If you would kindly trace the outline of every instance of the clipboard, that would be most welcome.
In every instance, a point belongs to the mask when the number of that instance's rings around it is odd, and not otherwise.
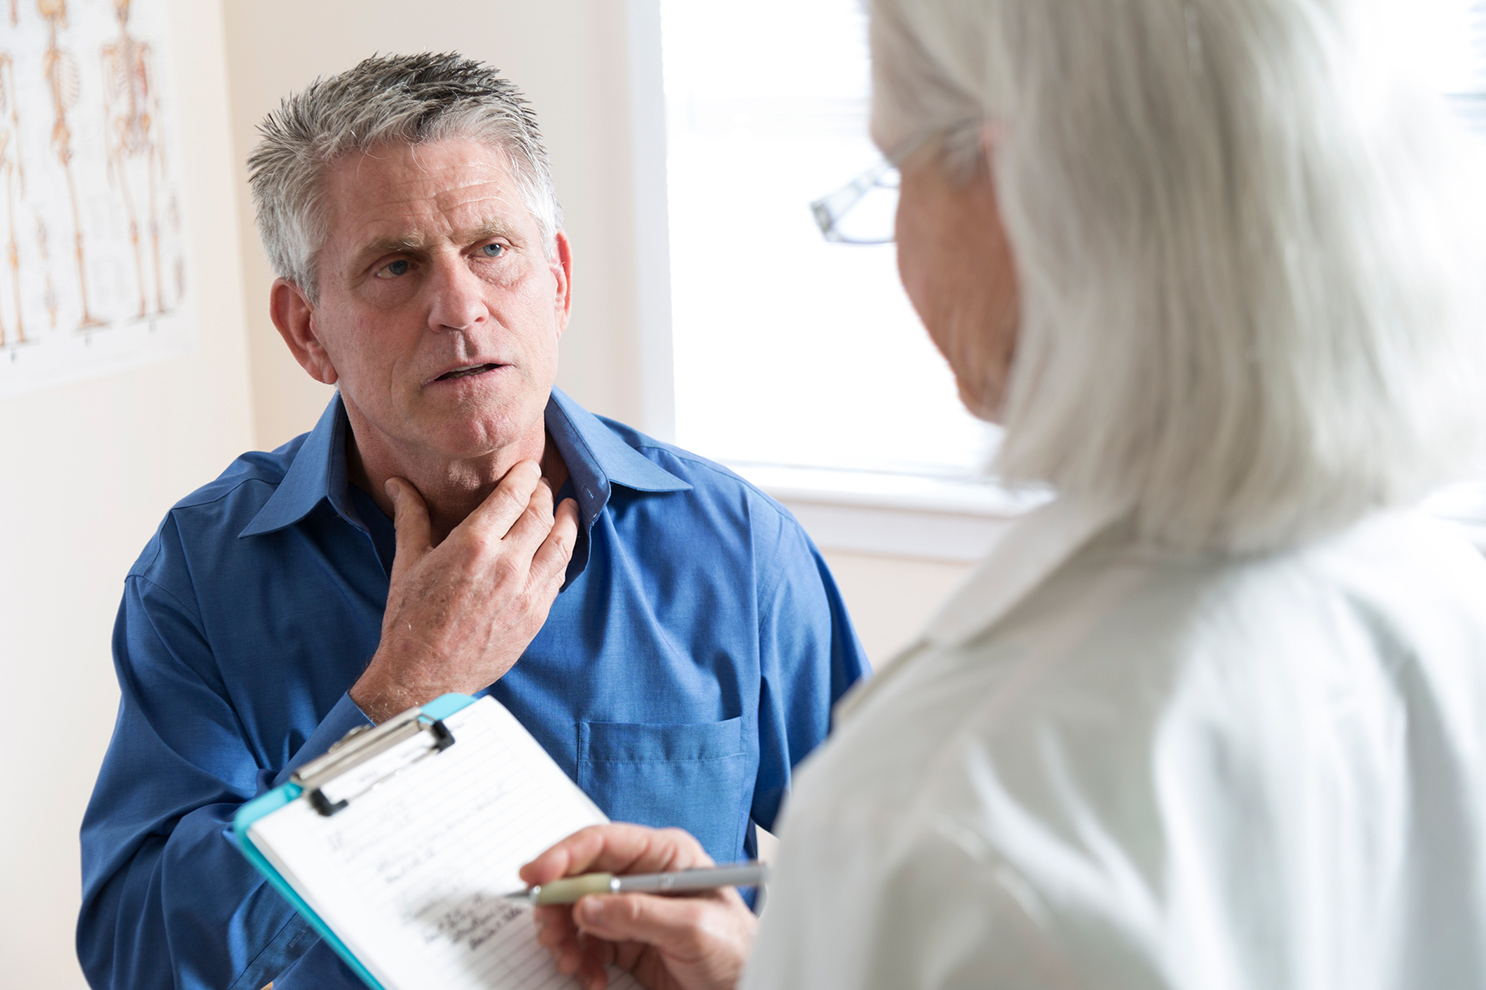
[[[557,972],[540,948],[524,908],[498,897],[520,886],[506,860],[522,861],[579,827],[608,820],[496,700],[449,694],[373,728],[354,730],[320,757],[305,764],[286,783],[246,803],[233,818],[233,834],[242,852],[372,990],[420,990],[425,986],[480,988],[577,986]],[[484,886],[434,898],[430,892],[453,886],[454,867],[459,881],[483,877]],[[516,976],[499,970],[507,961],[493,954],[513,945],[509,965],[524,967]],[[611,986],[636,987],[628,973],[613,972]],[[382,895],[389,905],[410,901],[405,918],[375,900]],[[370,836],[380,844],[367,854],[356,844]],[[511,849],[490,853],[508,839]],[[459,839],[460,829],[478,840]]]
[[[298,911],[358,976],[374,990],[386,990],[268,859],[249,836],[249,828],[260,819],[275,812],[310,791],[309,801],[324,815],[341,810],[350,802],[343,798],[338,808],[325,800],[322,785],[343,771],[364,765],[417,733],[428,731],[432,739],[430,754],[451,746],[454,738],[441,720],[475,701],[467,695],[446,694],[420,709],[413,709],[374,728],[355,729],[333,745],[326,754],[303,765],[286,783],[246,803],[233,817],[233,835],[245,856]]]

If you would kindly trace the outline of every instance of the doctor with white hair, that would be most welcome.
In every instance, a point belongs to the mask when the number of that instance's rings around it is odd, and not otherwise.
[[[1006,427],[998,468],[1007,479],[1051,484],[1060,497],[1015,525],[913,645],[840,707],[833,736],[797,777],[761,929],[731,891],[689,899],[617,894],[540,912],[541,937],[565,969],[600,987],[609,962],[633,969],[650,987],[855,988],[1205,988],[1432,990],[1486,986],[1486,562],[1457,536],[1410,508],[1426,493],[1478,466],[1486,411],[1486,258],[1471,147],[1442,104],[1395,62],[1392,25],[1408,4],[1342,0],[872,0],[873,138],[902,175],[896,234],[903,284],[972,412]],[[576,833],[525,868],[529,883],[596,869],[641,873],[707,862],[687,835],[617,825]]]

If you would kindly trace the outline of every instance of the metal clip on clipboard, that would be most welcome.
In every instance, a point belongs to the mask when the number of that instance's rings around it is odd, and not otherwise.
[[[380,726],[355,728],[332,746],[326,754],[308,762],[291,776],[291,781],[302,789],[314,809],[324,816],[333,815],[347,807],[350,802],[408,767],[453,745],[455,739],[442,720],[428,719],[417,707],[395,717]],[[387,767],[368,765],[426,733],[428,737],[426,748],[412,745]],[[343,782],[351,789],[351,794],[326,795],[325,786]]]

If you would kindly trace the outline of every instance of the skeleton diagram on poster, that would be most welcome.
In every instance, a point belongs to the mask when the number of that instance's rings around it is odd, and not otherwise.
[[[0,0],[0,398],[113,372],[190,351],[192,339],[177,146],[169,81],[164,74],[167,19],[161,0]]]

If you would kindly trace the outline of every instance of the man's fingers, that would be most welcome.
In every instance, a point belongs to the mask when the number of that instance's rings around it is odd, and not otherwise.
[[[545,538],[533,557],[531,568],[531,584],[536,587],[556,586],[551,588],[553,598],[562,581],[576,544],[579,519],[577,501],[565,498],[556,511],[553,523]]]
[[[522,461],[512,466],[486,499],[456,528],[497,540],[503,539],[515,524],[523,517],[541,480],[540,466],[534,461]]]
[[[393,503],[396,550],[395,564],[405,567],[431,548],[431,525],[425,503],[412,484],[403,479],[394,477],[385,481],[384,490]]]
[[[553,498],[551,489],[545,479],[541,479],[534,489],[526,509],[509,529],[502,542],[505,550],[529,562],[551,530],[554,520],[552,506]]]
[[[663,872],[714,865],[712,860],[694,837],[680,829],[655,829],[624,823],[611,823],[587,827],[565,838],[520,869],[520,878],[528,884],[541,884],[563,877],[587,872],[640,873]]]

